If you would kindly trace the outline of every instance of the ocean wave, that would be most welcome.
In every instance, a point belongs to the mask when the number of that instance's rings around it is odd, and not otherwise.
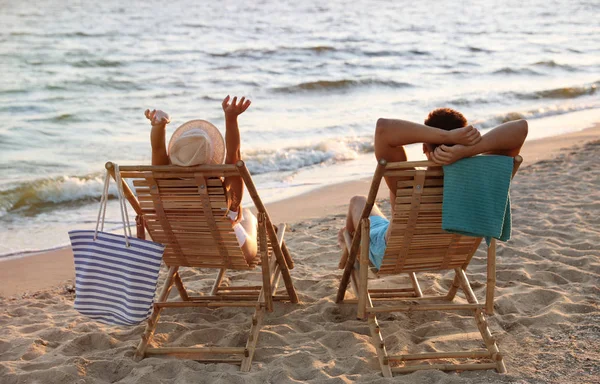
[[[273,172],[278,172],[295,171],[306,167],[356,159],[362,153],[373,152],[372,136],[359,138],[330,140],[306,147],[288,148],[270,151],[268,150],[261,150],[244,153],[244,159],[251,173],[255,175]]]
[[[63,82],[59,84],[49,84],[44,87],[46,90],[55,91],[69,91],[75,89],[87,90],[91,87],[95,87],[103,89],[120,90],[130,91],[133,90],[141,90],[145,89],[145,85],[141,83],[128,80],[121,80],[113,78],[92,78],[88,77],[80,80],[70,81]]]
[[[527,100],[548,99],[573,99],[583,96],[587,96],[596,94],[600,85],[600,81],[598,81],[593,83],[585,85],[543,90],[525,93],[507,92],[497,94],[485,95],[485,97],[480,96],[458,97],[447,102],[448,104],[461,106],[466,105],[475,105],[496,103],[515,98]]]
[[[538,72],[531,69],[525,68],[518,68],[504,67],[502,68],[497,70],[493,72],[493,74],[512,75],[512,74],[519,75],[533,75],[537,76],[542,75],[542,74]]]
[[[43,37],[60,37],[64,38],[65,37],[69,38],[70,37],[97,37],[114,36],[116,33],[109,33],[111,34],[103,33],[99,33],[93,34],[95,33],[81,32],[82,31],[76,32],[71,32],[63,33],[65,32],[56,33],[34,32],[26,31],[28,32],[22,31],[17,31],[15,32],[11,32],[10,36],[18,37],[22,36]]]
[[[104,184],[104,179],[99,175],[90,175],[81,177],[71,176],[64,176],[56,178],[40,179],[23,183],[14,187],[0,192],[0,218],[8,213],[16,213],[27,216],[31,216],[49,210],[55,209],[62,204],[73,203],[85,203],[97,200],[101,197]],[[116,197],[116,188],[113,182],[109,191],[111,197]]]
[[[79,37],[90,38],[103,37],[114,36],[118,33],[117,32],[105,33],[93,33],[77,31],[78,32],[72,32],[64,33],[52,34],[48,36],[67,37]]]
[[[71,64],[73,67],[80,68],[105,67],[108,68],[120,67],[125,64],[119,61],[102,59],[98,59],[96,60],[82,60],[75,62]]]
[[[575,112],[592,109],[600,108],[600,103],[589,103],[591,104],[579,105],[552,105],[544,107],[523,111],[513,111],[496,115],[483,119],[474,121],[473,124],[479,128],[490,128],[503,123],[521,119],[533,119],[565,114]]]
[[[405,51],[381,50],[370,51],[368,50],[362,51],[362,55],[369,57],[391,57],[412,56],[410,55],[417,56],[426,56],[431,55],[431,53],[423,50],[412,49]]]
[[[329,52],[335,51],[337,50],[333,47],[329,46],[314,46],[310,47],[306,47],[301,49],[306,50],[318,53]]]
[[[339,80],[321,80],[310,82],[306,82],[290,86],[274,88],[273,91],[280,93],[293,93],[311,91],[325,91],[338,90],[364,86],[378,86],[392,88],[403,88],[412,87],[413,85],[409,83],[389,80],[389,81],[373,79],[352,80],[350,79],[343,79]]]
[[[67,87],[60,85],[49,84],[44,87],[44,89],[51,91],[62,91],[67,90]]]
[[[21,114],[42,113],[47,112],[48,108],[38,104],[34,105],[29,104],[23,105],[5,105],[0,105],[0,112],[7,112],[11,114]]]
[[[14,89],[10,89],[0,90],[0,95],[13,95],[26,93],[31,92],[28,90],[19,88],[17,89],[12,88]]]
[[[565,87],[545,90],[538,91],[531,93],[519,93],[515,95],[522,99],[570,99],[595,94],[598,90],[598,86],[600,85],[600,81],[597,81],[591,84],[580,86]]]
[[[431,53],[430,52],[416,49],[413,49],[408,51],[410,54],[417,55],[431,55]]]
[[[453,105],[457,106],[478,105],[486,104],[497,101],[495,98],[476,97],[459,97],[461,98],[451,99],[446,103],[452,106]]]
[[[205,24],[199,23],[183,23],[182,25],[183,27],[194,28],[204,29],[209,28],[209,26]]]
[[[284,46],[268,48],[244,48],[221,52],[209,52],[208,55],[219,58],[256,58],[269,57],[277,55],[284,55],[297,53],[302,54],[311,53],[318,54],[322,54],[334,52],[343,52],[355,54],[358,52],[346,50],[329,45],[315,45],[313,46]],[[433,54],[428,51],[419,49],[399,50],[367,50],[359,51],[364,57],[390,57],[423,56],[429,56]]]
[[[0,192],[0,218],[8,214],[14,214],[22,216],[31,216],[61,208],[65,206],[80,206],[99,200],[104,186],[104,179],[101,174],[82,176],[66,176],[42,179],[22,183]],[[329,164],[356,159],[362,153],[373,152],[372,136],[366,137],[334,139],[305,147],[294,147],[276,150],[262,150],[243,152],[244,159],[248,168],[253,175],[275,172],[297,171],[302,168],[323,164]],[[115,183],[110,183],[109,198],[117,198],[117,193]]]
[[[471,46],[467,46],[466,48],[471,52],[481,52],[490,53],[494,51],[490,49],[487,49],[479,47]]]
[[[319,54],[336,51],[335,47],[324,45],[317,45],[313,46],[304,46],[297,47],[289,46],[285,46],[270,48],[245,48],[224,52],[216,52],[208,53],[210,56],[220,58],[258,58],[268,56],[298,52],[311,52]]]
[[[27,119],[27,121],[32,122],[53,122],[57,123],[78,122],[85,121],[85,120],[73,114],[65,113],[63,114],[62,114],[47,118],[43,118]]]
[[[560,64],[553,60],[546,60],[542,61],[536,62],[531,65],[539,67],[555,68],[559,68],[564,69],[571,71],[575,71],[575,68],[569,65],[564,64]]]

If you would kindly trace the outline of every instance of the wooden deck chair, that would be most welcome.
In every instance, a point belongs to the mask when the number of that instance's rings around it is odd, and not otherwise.
[[[372,340],[375,347],[382,372],[385,377],[392,377],[392,372],[404,373],[427,369],[452,370],[470,370],[495,369],[502,374],[506,372],[502,356],[488,327],[485,314],[492,315],[494,309],[495,269],[496,241],[492,239],[487,251],[487,282],[485,302],[480,303],[472,290],[465,271],[482,239],[443,232],[441,227],[442,213],[443,170],[438,164],[426,161],[389,163],[382,159],[377,166],[360,222],[353,239],[347,232],[344,237],[348,253],[348,257],[337,294],[336,302],[343,303],[346,290],[350,281],[358,299],[346,302],[358,302],[358,319],[367,317]],[[376,314],[394,312],[427,311],[432,310],[459,310],[472,312],[486,348],[482,350],[388,355]],[[370,214],[383,176],[401,177],[406,179],[397,183],[396,198],[390,234],[381,267],[377,272],[377,277],[406,273],[411,277],[413,287],[390,289],[368,289]],[[454,281],[445,295],[423,296],[415,273],[444,271],[452,269],[455,273]],[[479,362],[452,364],[443,363],[411,365],[405,363],[414,360],[440,360],[445,359],[475,359]],[[462,304],[453,302],[459,288],[463,291],[468,304]],[[513,177],[522,162],[521,156],[515,156],[513,166]],[[390,367],[392,363],[404,363],[403,367]],[[374,302],[386,304],[375,307]],[[356,260],[360,248],[360,256],[358,264]]]
[[[257,343],[259,333],[265,311],[273,312],[273,301],[286,300],[296,304],[298,300],[289,271],[293,266],[292,259],[283,239],[285,226],[274,227],[264,206],[260,199],[244,162],[240,161],[234,165],[208,165],[189,167],[167,166],[119,166],[125,195],[138,215],[138,235],[143,236],[145,227],[153,240],[166,245],[163,259],[169,270],[135,354],[136,359],[163,354],[206,362],[220,362],[241,364],[241,371],[249,371]],[[181,307],[242,307],[255,308],[246,347],[150,347],[162,309]],[[222,177],[241,176],[258,211],[258,239],[262,284],[254,286],[225,286],[221,284],[227,270],[253,270],[259,262],[248,264],[240,249],[229,219],[225,217],[227,202]],[[214,268],[219,270],[210,293],[203,296],[189,296],[177,271],[181,267]],[[166,301],[173,284],[177,289],[182,301]],[[286,294],[276,293],[280,277],[284,281]],[[109,161],[105,167],[115,177],[115,167]],[[135,195],[128,186],[127,179],[132,179]]]

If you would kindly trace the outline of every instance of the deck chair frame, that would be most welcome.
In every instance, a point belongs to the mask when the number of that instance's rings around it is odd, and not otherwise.
[[[138,237],[144,237],[146,228],[151,236],[155,233],[160,235],[160,239],[153,239],[167,245],[163,259],[168,269],[165,281],[155,302],[153,310],[134,356],[138,361],[146,356],[167,355],[209,363],[227,363],[240,364],[242,372],[250,370],[265,312],[273,312],[273,301],[288,301],[298,304],[298,298],[289,272],[294,266],[290,253],[284,242],[285,225],[274,226],[257,192],[250,175],[242,160],[233,165],[208,165],[189,167],[167,166],[120,166],[119,171],[123,180],[123,188],[125,196],[137,214],[136,220]],[[210,308],[229,307],[254,308],[249,333],[245,347],[150,347],[162,309],[183,307],[206,307]],[[257,210],[258,226],[257,231],[262,284],[251,286],[226,286],[221,284],[227,270],[253,270],[259,262],[250,264],[246,262],[236,241],[230,224],[208,220],[205,229],[212,235],[189,242],[190,236],[199,236],[193,229],[197,229],[198,219],[191,218],[197,223],[188,234],[189,226],[186,222],[170,223],[165,212],[170,208],[183,211],[192,206],[209,218],[215,216],[215,210],[226,209],[225,191],[219,185],[222,177],[241,176]],[[219,269],[209,295],[192,296],[188,293],[178,272],[181,266]],[[179,238],[188,238],[188,247],[200,247],[211,238],[217,249],[206,261],[201,257],[186,257]],[[159,185],[178,185],[188,180],[185,196],[176,195],[177,188],[164,188]],[[178,291],[181,301],[166,301],[174,285]],[[125,179],[137,179],[133,182],[137,192],[144,191],[143,195],[133,193]],[[115,166],[109,161],[105,167],[115,180]],[[287,292],[277,295],[278,284],[282,278]],[[224,196],[214,196],[215,191],[221,190]],[[220,235],[224,231],[229,231],[224,235]]]
[[[455,370],[474,370],[495,369],[500,373],[506,373],[506,368],[501,354],[488,326],[486,315],[493,315],[496,277],[496,240],[492,239],[487,250],[487,280],[485,301],[480,303],[471,287],[465,272],[482,239],[450,234],[444,235],[450,238],[449,246],[463,250],[463,259],[459,259],[460,266],[445,254],[439,261],[432,257],[417,264],[410,265],[404,259],[409,257],[408,247],[414,239],[416,220],[414,212],[419,210],[427,188],[438,188],[434,192],[437,196],[429,196],[429,207],[433,207],[437,216],[428,230],[441,232],[441,200],[443,172],[439,164],[427,161],[389,163],[380,159],[374,174],[366,204],[353,238],[347,231],[344,235],[345,245],[340,266],[344,268],[336,299],[336,303],[357,303],[357,318],[368,320],[372,343],[375,347],[383,376],[392,377],[393,373],[407,373],[419,370],[436,369],[448,371]],[[378,313],[424,311],[434,310],[471,311],[486,348],[482,350],[388,355],[377,317]],[[383,265],[377,276],[407,273],[413,286],[407,288],[369,289],[369,246],[370,216],[383,176],[413,176],[412,180],[398,182],[398,187],[410,192],[399,196],[397,191],[396,204],[400,201],[406,204],[406,211],[402,240],[399,247],[399,257],[395,264]],[[415,272],[433,272],[454,269],[455,277],[447,293],[442,295],[423,296]],[[441,359],[467,359],[488,360],[492,362],[482,362],[451,364],[441,363],[390,367],[391,362],[421,361]],[[463,291],[468,304],[453,303],[459,288]],[[349,282],[358,299],[345,301],[345,295]],[[513,177],[523,161],[521,156],[515,156],[513,166]],[[394,234],[393,226],[400,223],[393,222],[390,240]],[[435,177],[429,182],[427,172]],[[373,302],[391,304],[378,306]],[[429,257],[432,253],[415,256]]]

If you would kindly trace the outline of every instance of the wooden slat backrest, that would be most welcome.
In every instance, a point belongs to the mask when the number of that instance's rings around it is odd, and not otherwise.
[[[212,166],[205,171],[201,167],[172,169],[163,169],[159,168],[121,171],[122,178],[133,178],[133,183],[146,228],[153,240],[165,244],[166,248],[163,258],[167,266],[181,266],[211,268],[248,269],[254,268],[255,264],[248,265],[240,249],[230,221],[225,215],[227,211],[227,199],[221,176],[233,176],[232,171],[220,172],[217,166]]]
[[[482,239],[448,233],[442,230],[443,171],[441,166],[426,162],[414,162],[412,167],[407,163],[388,163],[383,176],[398,178],[395,203],[393,201],[393,213],[390,233],[385,254],[378,274],[382,275],[406,272],[435,271],[452,269],[465,266],[470,262]],[[515,163],[513,176],[522,160],[520,157]]]

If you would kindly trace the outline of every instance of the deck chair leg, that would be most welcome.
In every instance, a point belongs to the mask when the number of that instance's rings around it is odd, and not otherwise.
[[[490,243],[488,247],[487,258],[487,273],[485,310],[488,315],[493,315],[494,309],[494,298],[496,279],[496,239],[492,238]]]
[[[368,314],[368,323],[371,336],[371,340],[375,348],[382,373],[384,377],[393,377],[389,363],[389,358],[377,319],[375,314]],[[358,272],[353,268],[351,276],[351,285],[357,296],[359,291],[358,282]],[[372,301],[367,289],[366,306],[373,309]]]
[[[345,269],[346,264],[348,259],[351,246],[352,242],[352,238],[350,234],[346,229],[343,233],[343,238],[344,240],[342,246],[342,252],[338,266],[338,269]]]
[[[242,360],[240,371],[244,372],[249,372],[251,368],[251,364],[255,352],[259,334],[261,328],[265,313],[265,309],[258,304],[255,311],[254,315],[252,317],[252,323],[246,345],[246,349],[244,353],[244,357]]]
[[[375,348],[383,377],[393,377],[389,362],[389,358],[378,321],[375,313],[373,313],[368,315],[368,323],[371,336],[371,340]],[[353,270],[352,281],[354,289],[358,292],[357,275],[356,270]],[[373,308],[373,303],[367,289],[366,305],[369,308]]]
[[[280,247],[281,249],[287,265],[289,270],[294,268],[294,263],[289,250],[287,247],[286,242],[282,243]]]
[[[278,286],[281,280],[281,269],[277,261],[274,257],[271,257],[270,264],[270,268],[271,274],[270,278],[271,290],[273,297],[275,296],[278,288]]]
[[[389,359],[383,338],[381,334],[381,330],[379,325],[375,314],[370,314],[368,318],[368,322],[370,330],[372,342],[376,350],[382,373],[384,377],[392,377],[392,372],[389,363]]]
[[[183,301],[189,301],[189,297],[178,272],[176,272],[173,278],[177,289],[180,296]]]
[[[475,321],[478,328],[490,355],[491,359],[496,361],[496,368],[499,373],[506,373],[506,368],[504,363],[502,354],[501,354],[494,338],[489,329],[484,313],[478,308],[475,312]],[[474,304],[479,303],[469,284],[466,274],[463,269],[457,267],[456,272],[462,288],[469,303]]]
[[[409,273],[409,278],[410,277],[414,292],[415,296],[418,297],[423,297],[422,291],[419,284],[418,280],[415,273],[413,272],[411,273]]]
[[[345,245],[342,250],[342,252],[338,266],[338,269],[344,269],[349,255],[349,253],[348,249]]]
[[[262,290],[264,293],[263,297],[266,309],[269,313],[273,311],[273,295],[271,283],[271,275],[270,271],[269,254],[267,243],[266,222],[266,218],[264,213],[258,213],[258,229],[259,251],[261,258],[261,266],[263,285]]]
[[[221,283],[226,271],[226,268],[221,268],[219,272],[217,274],[215,278],[215,281],[211,290],[211,295],[217,295],[217,293],[219,289]]]
[[[450,301],[452,301],[456,295],[457,292],[460,287],[460,281],[458,276],[458,272],[455,271],[455,276],[453,280],[452,284],[448,291],[447,295],[445,296],[445,300]]]
[[[271,242],[273,254],[280,266],[281,273],[281,277],[284,281],[285,286],[289,297],[292,303],[298,303],[299,301],[290,273],[290,269],[287,262],[284,253],[284,249],[288,252],[283,238],[280,240],[278,235],[275,230],[275,228],[271,223],[269,218],[265,211],[261,212],[259,208],[259,216],[264,214],[264,221],[265,235]],[[261,226],[259,222],[259,227],[258,236],[261,236]]]
[[[241,371],[246,372],[250,371],[252,361],[256,348],[260,331],[266,310],[265,309],[265,289],[264,285],[259,294],[255,309],[255,312],[252,317],[252,323],[246,345],[241,365]]]
[[[284,258],[281,248],[277,249],[274,246],[273,251],[281,270],[281,276],[283,280],[289,297],[292,303],[298,303],[299,301],[293,282],[291,278],[290,271]],[[276,236],[270,236],[272,243],[276,241]]]
[[[369,250],[370,240],[369,236],[370,226],[370,220],[367,218],[363,220],[361,228],[362,234],[361,233],[362,239],[360,251],[359,270],[358,295],[358,300],[357,319],[365,319],[368,292],[368,281],[369,259]]]
[[[355,232],[351,242],[351,246],[345,245],[348,249],[348,256],[342,275],[336,298],[336,303],[343,303],[345,295],[349,283],[352,279],[354,269],[354,265],[358,251],[358,245],[360,244],[362,220],[361,220],[358,227]],[[358,298],[358,289],[356,289],[355,292]]]
[[[162,308],[155,305],[153,312],[148,321],[141,341],[136,350],[134,357],[136,361],[143,359],[147,347],[152,339],[157,326]],[[174,277],[177,273],[178,267],[172,265],[169,270],[160,294],[157,300],[157,303],[165,302],[167,299],[173,284]]]
[[[354,293],[357,298],[359,295],[359,280],[358,273],[356,269],[353,269],[351,273],[351,279],[350,281],[351,289]]]
[[[275,228],[267,214],[264,205],[259,197],[249,172],[242,161],[237,161],[236,166],[257,209],[259,216],[264,215],[267,236],[271,242],[274,254],[281,269],[281,277],[283,278],[288,295],[292,303],[298,303],[299,301],[290,273],[290,269],[294,267],[289,251],[284,243],[279,244]]]
[[[271,279],[272,295],[275,296],[281,279],[281,268],[277,261],[276,257],[270,254],[270,263]],[[283,241],[285,233],[286,228],[286,224],[281,224],[277,226],[277,240],[284,251],[285,242]]]
[[[281,279],[281,273],[280,269],[278,265],[276,265],[274,271],[272,275],[271,282],[273,298],[276,294],[276,292]]]
[[[506,367],[504,363],[502,354],[501,354],[494,338],[489,329],[487,321],[484,314],[480,309],[475,312],[475,321],[490,355],[492,359],[496,361],[496,368],[499,373],[507,373]]]
[[[464,293],[468,302],[471,304],[477,304],[479,303],[471,287],[465,272],[462,268],[456,268],[455,271],[460,284],[460,286]]]

